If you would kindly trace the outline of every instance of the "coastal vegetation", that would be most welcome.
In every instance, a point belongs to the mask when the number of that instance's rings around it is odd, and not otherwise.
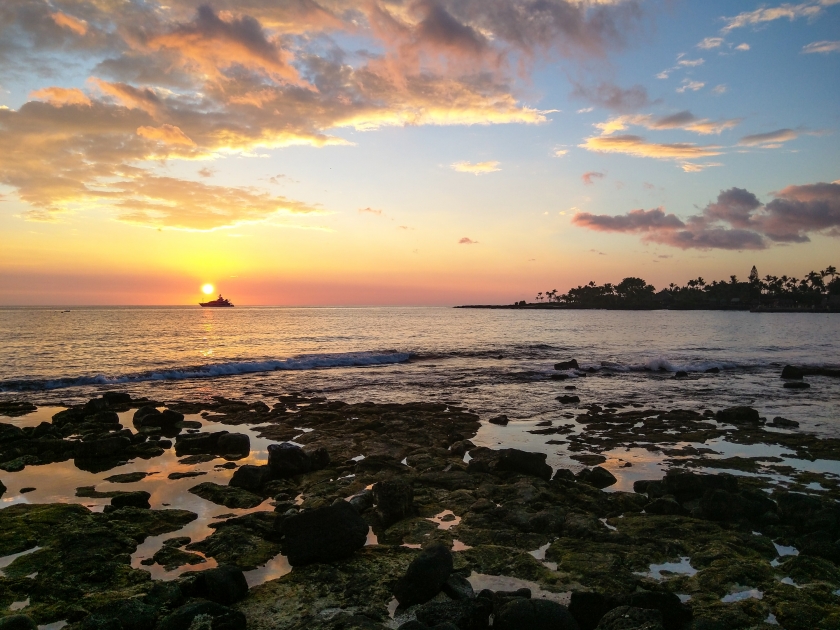
[[[659,291],[641,278],[629,277],[616,284],[608,283],[597,285],[593,280],[586,285],[571,288],[566,294],[559,293],[556,289],[538,293],[534,303],[519,302],[517,306],[623,309],[650,309],[657,308],[690,309],[815,310],[840,309],[840,279],[835,266],[829,266],[820,271],[811,271],[802,278],[767,275],[762,278],[754,265],[746,281],[739,281],[735,274],[724,280],[707,282],[703,277],[693,278],[681,287],[673,283]]]

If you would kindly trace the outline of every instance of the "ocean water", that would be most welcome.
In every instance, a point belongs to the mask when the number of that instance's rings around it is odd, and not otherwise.
[[[738,404],[752,405],[769,418],[779,415],[801,422],[806,430],[837,436],[840,379],[809,376],[810,390],[784,390],[779,371],[786,364],[840,367],[840,315],[693,311],[532,311],[435,308],[238,308],[233,309],[103,307],[95,308],[0,308],[0,399],[26,399],[41,404],[81,402],[105,390],[117,389],[162,400],[200,400],[216,395],[251,400],[297,391],[350,402],[458,401],[483,415],[505,413],[513,420],[538,420],[557,411],[556,397],[571,383],[583,403],[630,402],[667,407],[715,409]],[[573,358],[598,372],[564,381],[551,380],[554,362]],[[688,379],[674,379],[676,369],[689,371]],[[717,366],[718,375],[704,372]]]

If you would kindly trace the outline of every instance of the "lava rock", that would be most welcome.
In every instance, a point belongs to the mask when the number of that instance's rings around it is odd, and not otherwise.
[[[576,395],[564,395],[556,397],[556,400],[560,402],[565,404],[578,403],[580,402],[580,397]]]
[[[675,373],[675,378],[684,378],[688,377],[688,375],[687,371],[681,370],[680,370]]]
[[[423,550],[411,563],[407,569],[406,574],[398,580],[393,590],[393,594],[402,607],[406,607],[427,602],[440,592],[453,570],[453,561],[452,554],[449,548],[439,543],[430,546]]]
[[[552,471],[551,467],[546,463],[547,455],[543,453],[538,453],[528,452],[517,449],[500,449],[498,460],[495,466],[495,470],[515,472],[541,478],[547,481],[551,479]]]
[[[692,618],[692,611],[690,606],[682,603],[676,594],[664,592],[636,592],[626,597],[624,603],[631,607],[646,609],[652,609],[660,611],[662,615],[662,624],[665,630],[679,630],[688,624]]]
[[[781,376],[782,379],[791,379],[800,380],[804,377],[804,373],[800,368],[790,365],[785,365],[782,371]]]
[[[121,392],[110,391],[102,394],[102,398],[106,400],[110,405],[118,405],[129,404],[132,400],[131,395],[127,393]]]
[[[787,382],[783,384],[783,387],[787,389],[806,389],[810,388],[810,384],[803,381],[794,381],[792,382]]]
[[[559,362],[554,365],[554,370],[559,370],[580,369],[578,363],[576,359],[572,359],[568,361]]]
[[[374,499],[373,492],[366,489],[351,498],[348,503],[360,514],[374,506]]]
[[[578,624],[567,608],[553,601],[541,599],[526,599],[518,598],[504,605],[494,619],[493,630],[520,630],[524,629],[533,630],[579,630]]]
[[[118,455],[131,445],[131,439],[122,435],[116,435],[102,438],[76,442],[74,449],[74,454],[77,459],[96,459],[114,457]]]
[[[661,497],[655,499],[646,505],[644,509],[646,513],[657,515],[678,515],[683,513],[684,511],[678,502],[674,499],[666,497]]]
[[[243,613],[213,602],[205,601],[186,604],[178,608],[159,622],[156,630],[189,630],[197,616],[206,616],[212,619],[210,626],[212,630],[246,630],[247,622]]]
[[[620,601],[616,598],[596,592],[589,592],[577,591],[571,593],[571,600],[568,609],[580,626],[581,630],[594,630],[600,621],[607,612],[619,605]]]
[[[288,443],[272,444],[268,446],[268,464],[273,479],[285,479],[324,468],[329,464],[329,456],[325,449],[318,449],[311,455],[298,446]]]
[[[188,489],[189,492],[209,501],[229,508],[238,509],[249,509],[257,506],[264,501],[260,496],[239,488],[217,484],[210,482],[205,482]]]
[[[455,600],[468,600],[475,598],[475,592],[470,582],[460,574],[456,573],[452,573],[442,587],[443,592],[451,598]]]
[[[770,426],[780,428],[796,428],[800,427],[799,422],[791,420],[786,419],[782,417],[774,417],[773,420],[767,423],[767,426]]]
[[[488,420],[489,423],[501,426],[506,426],[509,421],[508,417],[505,415],[500,415],[495,417]]]
[[[413,488],[407,483],[398,479],[377,482],[372,489],[373,495],[376,506],[376,511],[380,518],[384,527],[387,527],[414,514],[413,501],[414,497]]]
[[[711,374],[716,374],[720,373],[720,368],[716,367],[712,367],[705,370],[704,369],[704,373]]]
[[[576,478],[574,474],[571,470],[563,468],[558,468],[554,474],[552,481],[576,482]]]
[[[620,606],[606,613],[597,626],[598,630],[663,630],[662,619],[662,614],[659,610],[638,608],[627,606]]]
[[[283,551],[292,567],[318,562],[331,562],[348,556],[365,545],[369,527],[354,508],[347,501],[340,501],[329,506],[306,511],[299,514],[283,518],[280,523]]]
[[[116,496],[112,497],[110,507],[117,509],[125,507],[132,507],[144,509],[150,509],[151,507],[149,501],[151,494],[145,491],[134,491],[122,493]]]
[[[111,602],[98,609],[82,623],[82,630],[103,630],[113,628],[121,630],[148,630],[154,627],[157,614],[154,608],[136,598],[130,598]]]
[[[465,600],[442,602],[429,602],[420,607],[416,612],[416,617],[418,621],[436,630],[451,626],[460,630],[477,630],[489,627],[489,617],[493,610],[492,602],[483,599],[479,600]]]
[[[617,483],[616,477],[607,470],[599,466],[597,466],[591,469],[585,468],[579,472],[576,478],[579,481],[600,489],[608,487]]]
[[[217,452],[226,455],[236,455],[247,456],[250,452],[250,439],[248,435],[239,433],[230,433],[220,436],[217,445]]]
[[[229,482],[229,486],[240,488],[254,492],[258,491],[270,478],[270,468],[266,465],[259,466],[246,464],[236,469],[232,477]]]
[[[249,588],[243,572],[238,568],[231,566],[219,566],[219,567],[201,572],[198,576],[197,591],[202,597],[218,604],[229,605],[237,602],[247,597]]]
[[[28,616],[21,614],[15,614],[0,618],[0,630],[37,630],[37,624]]]
[[[758,411],[750,407],[744,406],[738,406],[720,410],[716,414],[716,418],[719,422],[723,422],[731,424],[752,424],[756,425],[760,424],[760,417]]]

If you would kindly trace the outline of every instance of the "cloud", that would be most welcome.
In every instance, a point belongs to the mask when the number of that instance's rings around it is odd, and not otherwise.
[[[669,245],[683,249],[707,249],[752,250],[765,249],[772,243],[800,243],[810,241],[809,234],[818,233],[831,237],[840,237],[840,183],[818,183],[787,187],[775,194],[775,199],[763,205],[754,194],[744,189],[734,188],[720,192],[716,200],[708,204],[700,214],[691,216],[684,221],[673,214],[666,214],[662,208],[632,210],[626,214],[615,216],[579,212],[571,220],[576,225],[593,231],[640,234],[643,241]]]
[[[808,54],[821,53],[825,54],[833,52],[840,52],[840,40],[835,40],[833,41],[820,41],[814,42],[803,47],[802,52]]]
[[[705,37],[701,42],[697,44],[697,47],[703,49],[711,49],[719,47],[724,43],[724,39],[721,37]]]
[[[786,18],[791,21],[802,17],[811,18],[815,17],[821,13],[824,6],[834,4],[834,0],[822,0],[817,2],[807,2],[795,5],[791,4],[784,4],[776,7],[762,8],[741,13],[731,18],[724,18],[725,24],[722,30],[723,34],[747,26],[755,26],[764,23]]]
[[[82,37],[87,33],[88,25],[86,21],[74,17],[59,11],[51,14],[51,16],[56,25],[67,29]]]
[[[199,169],[198,174],[202,177],[207,178],[212,177],[215,173],[215,171],[209,168],[205,167]]]
[[[698,91],[705,86],[704,82],[689,80],[691,79],[683,79],[681,87],[679,87],[675,90],[679,93],[684,93],[687,91]]]
[[[635,111],[649,104],[649,100],[646,89],[639,84],[626,89],[620,87],[614,84],[605,82],[593,87],[576,84],[572,96],[576,98],[583,99],[601,107],[620,112]],[[579,110],[580,113],[588,110]]]
[[[686,59],[682,59],[677,62],[677,65],[681,67],[697,67],[704,64],[705,60],[702,58],[692,60]]]
[[[568,150],[567,149],[563,149],[557,148],[558,149],[554,149],[553,154],[556,157],[562,157],[568,154]]]
[[[68,105],[84,105],[91,106],[90,98],[83,92],[77,88],[47,87],[30,93],[30,98],[40,99],[57,106]]]
[[[583,108],[576,110],[576,113],[580,114],[592,112],[595,108],[591,106],[589,107]]]
[[[176,145],[195,146],[195,144],[181,129],[176,126],[167,124],[164,124],[158,127],[146,126],[138,127],[137,134],[142,137],[161,142],[165,144]]]
[[[735,47],[735,50],[742,51],[746,51],[750,50],[750,45],[746,43],[742,43]]]
[[[591,171],[584,173],[581,177],[581,179],[585,185],[594,185],[593,178],[600,179],[605,177],[605,173]]]
[[[365,207],[367,208],[362,208],[358,209],[358,213],[363,214],[369,214],[377,216],[382,216],[384,212],[380,209],[374,209],[370,207]]]
[[[742,146],[758,146],[775,145],[798,138],[798,133],[791,129],[780,129],[775,131],[757,134],[748,135],[743,137],[739,140],[738,144]]]
[[[719,84],[712,89],[712,92],[717,95],[725,94],[728,88],[725,84]]]
[[[479,242],[471,239],[467,237],[462,237],[458,242],[458,244],[467,245],[478,244]]]
[[[681,169],[685,172],[693,173],[694,172],[701,172],[707,168],[714,167],[723,166],[723,164],[718,162],[698,164],[699,163],[684,162],[680,164]]]
[[[474,163],[467,161],[452,163],[451,168],[457,172],[470,173],[477,175],[500,171],[501,169],[497,166],[501,163],[497,161],[487,161]]]
[[[615,136],[603,136],[587,138],[580,147],[591,151],[605,153],[619,153],[639,157],[644,157],[660,159],[687,160],[720,155],[723,147],[716,145],[698,145],[691,143],[656,143],[646,141],[643,137],[635,135],[617,135]]]

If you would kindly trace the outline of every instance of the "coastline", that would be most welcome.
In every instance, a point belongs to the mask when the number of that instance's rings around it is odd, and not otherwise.
[[[459,305],[452,307],[458,309],[497,309],[520,310],[598,310],[619,311],[623,310],[630,311],[730,311],[760,313],[840,313],[840,307],[827,308],[802,308],[739,306],[735,305],[714,307],[706,305],[694,307],[690,306],[643,305],[635,306],[590,306],[544,303],[531,303],[527,304],[515,304],[503,305],[499,304],[477,305]]]
[[[821,542],[840,526],[840,439],[817,438],[783,418],[764,419],[750,407],[686,410],[680,399],[651,406],[610,399],[558,402],[554,420],[531,421],[479,415],[456,403],[353,403],[297,394],[238,401],[213,396],[202,402],[137,400],[113,390],[109,394],[52,414],[51,420],[27,404],[3,408],[3,478],[6,488],[0,556],[19,555],[3,566],[2,586],[39,624],[67,620],[73,629],[140,610],[160,628],[176,627],[172,616],[202,610],[219,622],[245,619],[248,628],[395,628],[411,619],[481,628],[492,613],[499,628],[510,611],[537,600],[567,607],[580,629],[598,627],[599,620],[622,605],[648,612],[653,629],[760,627],[772,618],[790,630],[810,629],[840,613],[840,571],[833,546]],[[328,519],[313,525],[321,537],[360,518],[369,534],[334,557],[288,562],[320,539],[296,540],[293,523],[306,515]],[[433,594],[399,607],[393,595],[424,551],[439,549],[452,565]],[[268,445],[286,441],[303,449],[296,469],[277,468]],[[63,485],[64,501],[38,502],[50,483]],[[330,522],[329,510],[348,500],[354,511]],[[238,454],[219,446],[223,431],[248,437],[225,440],[238,445]],[[545,448],[566,452],[561,465],[547,465]],[[72,580],[73,593],[48,587],[57,579]],[[82,445],[75,436],[94,428],[100,432]],[[222,582],[221,590],[208,589],[205,573]],[[32,453],[9,461],[9,448]],[[125,436],[121,450],[110,450],[117,436]],[[78,486],[76,470],[94,485]],[[141,545],[118,542],[125,532]],[[43,487],[20,493],[22,485]]]

